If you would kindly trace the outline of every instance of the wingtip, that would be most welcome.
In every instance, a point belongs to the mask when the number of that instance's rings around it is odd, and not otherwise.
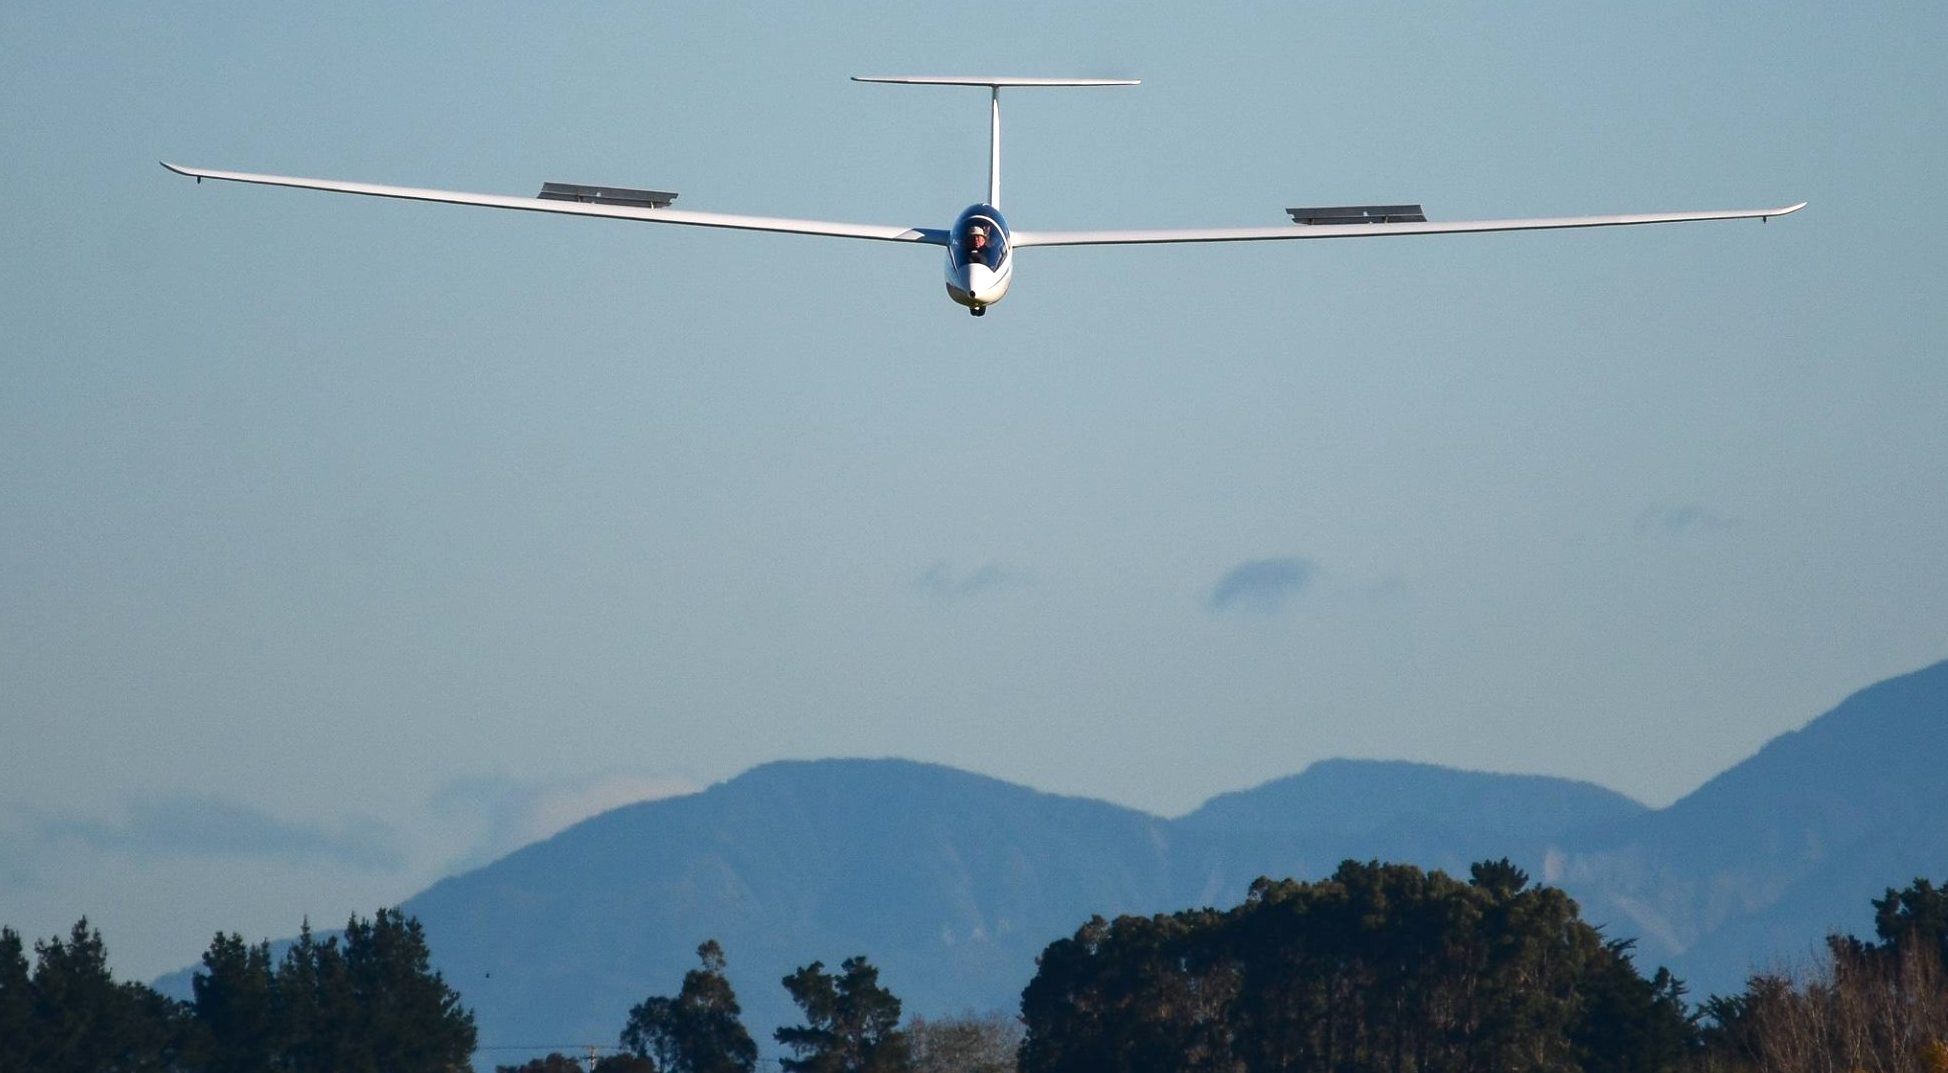
[[[193,174],[183,167],[164,160],[159,160],[158,163],[167,170],[173,173],[187,176]]]

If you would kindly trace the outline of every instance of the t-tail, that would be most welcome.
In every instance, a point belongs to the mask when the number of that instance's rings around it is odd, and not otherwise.
[[[979,86],[990,88],[990,162],[988,188],[985,204],[999,208],[1000,202],[1000,91],[1004,88],[1037,87],[1089,87],[1138,85],[1139,80],[970,76],[854,76],[852,80],[860,82],[929,85]]]

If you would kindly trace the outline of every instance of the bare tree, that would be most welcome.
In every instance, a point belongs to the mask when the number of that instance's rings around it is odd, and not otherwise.
[[[970,1010],[958,1016],[931,1020],[915,1015],[905,1027],[915,1073],[1014,1073],[1023,1032],[1019,1018],[1001,1011],[978,1014]]]
[[[1761,974],[1752,979],[1744,996],[1718,1013],[1730,1054],[1721,1056],[1758,1073],[1948,1073],[1948,979],[1939,950],[1933,944],[1907,943],[1875,947],[1839,935],[1830,939],[1824,956],[1803,971]]]

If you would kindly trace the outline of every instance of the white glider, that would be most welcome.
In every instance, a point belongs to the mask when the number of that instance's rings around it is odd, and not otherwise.
[[[1780,208],[1439,222],[1428,222],[1419,205],[1369,205],[1287,209],[1293,223],[1276,226],[1175,229],[1060,231],[1013,230],[1000,212],[1000,92],[1003,88],[1129,86],[1136,80],[993,77],[854,76],[860,82],[983,87],[990,90],[990,167],[987,199],[964,210],[949,228],[865,224],[677,210],[668,207],[677,194],[651,190],[547,182],[537,197],[483,194],[196,168],[161,162],[171,171],[194,178],[291,187],[411,200],[705,227],[914,243],[946,247],[946,288],[951,298],[978,317],[1005,295],[1012,280],[1014,250],[1027,247],[1290,240],[1578,228],[1785,216],[1804,207],[1805,201]]]

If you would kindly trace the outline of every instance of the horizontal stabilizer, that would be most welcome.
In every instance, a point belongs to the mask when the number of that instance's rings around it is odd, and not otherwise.
[[[1421,204],[1399,205],[1314,207],[1296,207],[1286,209],[1296,224],[1315,226],[1370,223],[1427,222]]]
[[[545,182],[537,198],[548,200],[569,201],[646,208],[668,208],[678,195],[673,192],[549,182]]]
[[[853,76],[852,81],[874,83],[977,86],[995,88],[1022,87],[1079,87],[1128,86],[1141,84],[1138,80],[1090,78],[1056,78],[989,76]]]

